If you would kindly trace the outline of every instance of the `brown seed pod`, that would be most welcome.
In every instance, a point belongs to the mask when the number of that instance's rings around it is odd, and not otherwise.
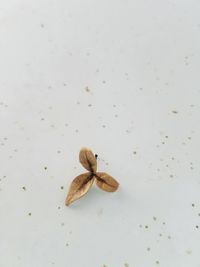
[[[106,173],[104,172],[97,172],[96,174],[97,166],[97,157],[99,156],[93,154],[92,150],[86,148],[82,148],[79,154],[79,158],[80,162],[89,172],[80,175],[75,178],[72,182],[70,186],[68,194],[66,198],[65,203],[67,205],[69,205],[76,200],[80,198],[87,193],[90,188],[95,180],[98,187],[105,191],[109,192],[113,192],[117,190],[119,185],[119,183],[112,177]]]
[[[96,182],[97,186],[101,189],[108,192],[114,192],[118,189],[119,183],[112,177],[108,174],[104,172],[98,172],[95,174]]]
[[[93,175],[89,172],[87,173],[85,173],[78,176],[73,180],[69,189],[69,191],[65,201],[65,204],[68,205],[75,201],[76,200],[80,198],[87,193],[90,188],[92,185],[94,181],[94,179]]]
[[[89,171],[93,173],[95,173],[97,169],[97,162],[96,158],[91,150],[87,148],[82,148],[80,151],[79,156],[79,160],[80,162],[83,166],[85,168]]]

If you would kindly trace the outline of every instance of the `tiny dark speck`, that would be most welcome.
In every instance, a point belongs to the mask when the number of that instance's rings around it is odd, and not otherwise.
[[[90,90],[88,86],[86,86],[85,89],[86,92],[90,92]]]
[[[44,28],[44,24],[40,23],[42,24],[40,24],[41,28]]]
[[[45,165],[44,169],[47,170],[47,167]]]
[[[29,211],[28,216],[31,216],[33,214],[31,213]]]
[[[25,191],[26,191],[26,187],[24,186],[21,188]]]
[[[145,228],[148,229],[148,225],[145,225]]]
[[[195,207],[195,205],[196,204],[192,203],[192,207]]]
[[[200,226],[196,225],[196,229],[200,228],[198,227]]]
[[[178,111],[176,110],[172,110],[172,113],[177,114],[178,114]]]
[[[62,190],[65,188],[62,186],[59,188]]]

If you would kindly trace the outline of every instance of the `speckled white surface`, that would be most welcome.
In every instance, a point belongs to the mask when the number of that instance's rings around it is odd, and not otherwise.
[[[154,267],[200,267],[199,251],[200,245],[200,162],[199,157],[200,141],[200,15],[200,2],[196,0],[156,1],[149,0],[103,1],[36,0],[32,1],[18,0],[1,0],[0,7],[0,211],[0,267]],[[84,171],[78,161],[78,151],[83,146],[91,147],[99,156],[99,169],[112,175],[120,181],[119,192],[108,194],[94,187],[85,197],[68,208],[64,206],[64,201],[69,184],[75,176]]]

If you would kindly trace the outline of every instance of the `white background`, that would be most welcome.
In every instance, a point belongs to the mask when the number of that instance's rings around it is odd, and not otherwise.
[[[82,0],[0,0],[0,267],[150,267],[154,266],[167,267],[200,267],[200,162],[199,158],[200,140],[200,0],[104,0],[98,1]],[[86,145],[99,155],[98,165],[100,170],[108,172],[120,182],[120,189],[115,193],[105,193],[94,186],[86,196],[69,207],[64,207],[64,200],[69,186],[73,178],[84,171],[78,161],[79,148]]]

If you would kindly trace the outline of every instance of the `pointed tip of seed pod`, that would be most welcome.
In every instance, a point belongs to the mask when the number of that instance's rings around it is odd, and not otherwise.
[[[66,206],[68,206],[72,203],[71,202],[69,198],[66,198],[65,203]]]

